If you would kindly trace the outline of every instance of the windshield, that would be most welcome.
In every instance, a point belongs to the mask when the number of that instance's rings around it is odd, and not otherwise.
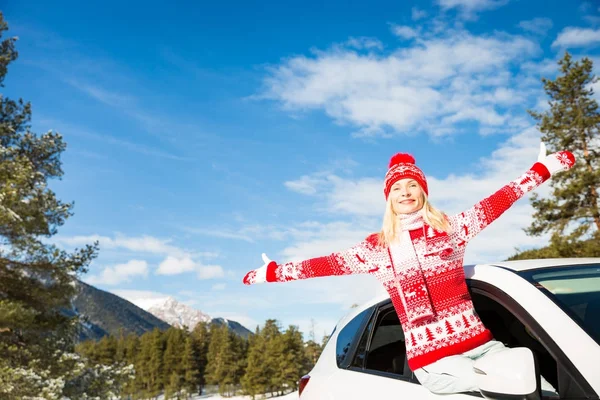
[[[547,295],[566,312],[600,345],[600,264],[589,264],[587,265],[576,265],[560,268],[541,269],[522,273],[522,275]]]

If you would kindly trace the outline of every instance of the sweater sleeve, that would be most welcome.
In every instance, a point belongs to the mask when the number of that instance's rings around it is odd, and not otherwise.
[[[514,204],[517,200],[521,198],[527,193],[533,190],[549,179],[551,175],[544,164],[537,162],[526,172],[518,178],[510,182],[490,196],[480,201],[469,209],[449,218],[453,234],[457,236],[461,245],[467,243],[499,217]]]
[[[279,282],[337,275],[364,274],[370,272],[372,262],[370,261],[374,250],[373,235],[354,246],[344,251],[339,252],[335,252],[327,256],[319,257],[297,262],[290,262],[282,264],[271,262],[267,268],[266,278],[267,282]]]

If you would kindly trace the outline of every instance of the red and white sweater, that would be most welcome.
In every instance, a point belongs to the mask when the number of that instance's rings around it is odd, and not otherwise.
[[[550,178],[550,172],[544,164],[538,162],[523,175],[464,212],[448,217],[451,228],[450,233],[438,232],[419,221],[420,216],[410,215],[403,217],[408,228],[403,234],[402,238],[410,237],[410,241],[404,240],[385,248],[378,245],[377,234],[370,235],[363,241],[347,250],[299,262],[291,262],[279,265],[272,261],[267,267],[266,282],[279,282],[317,277],[365,273],[374,275],[384,286],[389,294],[400,320],[405,336],[408,364],[412,370],[423,367],[444,357],[463,353],[492,340],[492,334],[482,323],[476,313],[466,285],[463,264],[466,245],[473,238],[508,209],[520,198]],[[245,283],[252,283],[253,276],[251,272],[245,279]],[[565,157],[565,163],[574,161]]]

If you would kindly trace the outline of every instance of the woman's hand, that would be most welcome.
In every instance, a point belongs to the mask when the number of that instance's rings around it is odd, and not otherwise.
[[[262,259],[264,263],[260,268],[251,271],[247,273],[243,279],[243,283],[247,285],[258,283],[262,283],[267,282],[266,278],[267,272],[267,268],[270,263],[275,263],[269,259],[265,253],[262,253]]]

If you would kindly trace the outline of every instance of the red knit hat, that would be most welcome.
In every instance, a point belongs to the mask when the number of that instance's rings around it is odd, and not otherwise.
[[[390,191],[393,184],[401,179],[410,178],[416,180],[427,195],[428,195],[428,190],[427,181],[425,176],[421,169],[416,166],[414,157],[412,155],[405,153],[397,153],[390,159],[389,168],[386,174],[385,179],[384,192],[386,200],[387,200]]]

